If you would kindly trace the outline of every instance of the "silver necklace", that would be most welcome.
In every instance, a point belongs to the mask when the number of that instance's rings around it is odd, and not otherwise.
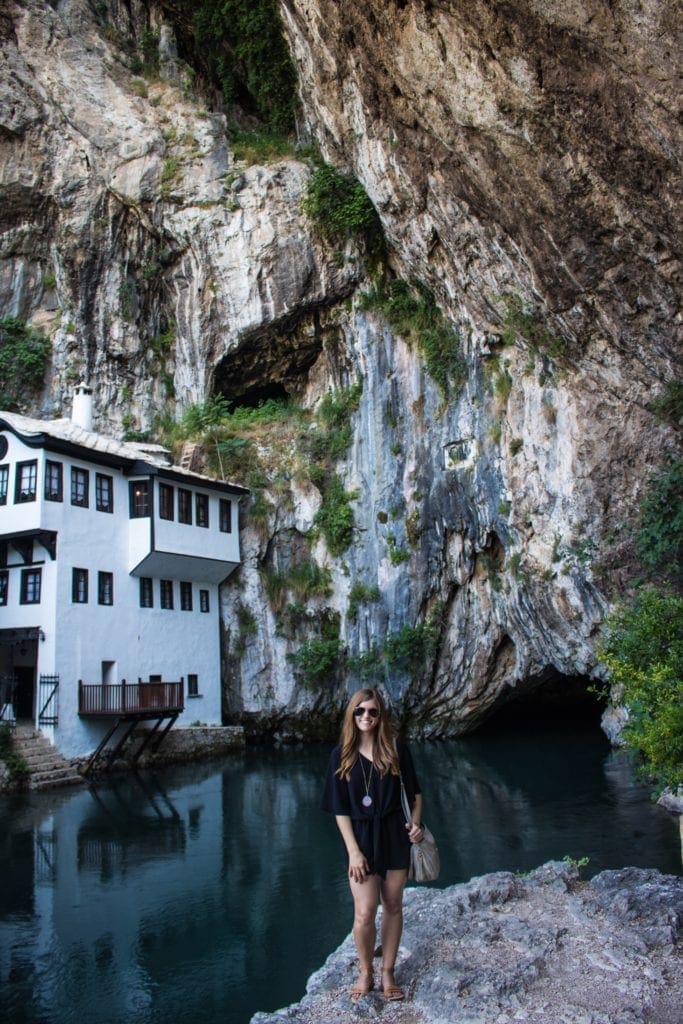
[[[362,798],[361,802],[364,807],[371,807],[373,803],[373,799],[369,794],[370,785],[372,781],[372,775],[374,767],[374,762],[371,762],[370,772],[368,777],[366,777],[365,771],[363,763],[362,755],[359,755],[359,759],[365,788],[365,796]]]

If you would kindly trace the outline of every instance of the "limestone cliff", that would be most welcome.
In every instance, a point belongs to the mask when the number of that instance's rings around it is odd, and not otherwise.
[[[33,413],[61,412],[74,382],[86,376],[96,391],[99,430],[150,429],[156,412],[179,410],[219,392],[236,401],[286,394],[310,412],[328,391],[363,385],[350,413],[350,444],[329,458],[353,511],[353,542],[335,555],[314,523],[322,500],[320,480],[296,462],[320,423],[260,438],[259,516],[245,517],[244,567],[223,591],[226,717],[296,732],[334,710],[346,689],[364,677],[383,679],[407,722],[430,735],[469,730],[512,694],[595,671],[594,639],[608,599],[628,578],[629,530],[646,477],[675,439],[647,410],[675,369],[677,315],[674,3],[537,0],[339,4],[328,0],[282,0],[280,11],[301,85],[301,136],[315,141],[328,161],[360,179],[379,214],[386,237],[388,274],[426,286],[460,336],[467,370],[462,388],[441,389],[426,370],[420,347],[391,328],[382,306],[362,299],[371,289],[358,245],[326,243],[302,209],[312,164],[294,156],[261,164],[236,159],[225,114],[193,83],[192,69],[178,56],[170,3],[10,0],[0,18],[0,311],[30,322],[52,336],[50,377]],[[337,633],[339,662],[310,686],[291,659],[324,624]],[[310,559],[329,571],[328,584],[303,604],[287,591],[275,600],[267,582]],[[145,36],[155,39],[155,75],[140,74],[133,59]]]

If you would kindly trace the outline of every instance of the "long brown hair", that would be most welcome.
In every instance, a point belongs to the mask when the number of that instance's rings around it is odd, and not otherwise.
[[[379,722],[373,736],[373,762],[380,775],[390,774],[399,775],[399,766],[392,729],[385,703],[379,691],[373,688],[363,688],[358,690],[351,696],[345,711],[339,738],[340,754],[340,764],[336,774],[348,780],[352,768],[358,757],[361,734],[355,723],[354,712],[359,704],[374,699],[380,711]]]

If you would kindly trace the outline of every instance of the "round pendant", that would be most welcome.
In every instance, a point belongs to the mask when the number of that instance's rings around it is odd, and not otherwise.
[[[362,802],[363,806],[368,807],[372,806],[373,801],[371,797],[367,795],[362,798]]]

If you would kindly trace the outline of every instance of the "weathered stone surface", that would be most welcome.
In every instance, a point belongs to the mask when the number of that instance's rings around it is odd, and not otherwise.
[[[333,595],[313,601],[307,611],[339,616],[341,647],[353,658],[440,609],[437,651],[413,672],[391,672],[388,693],[408,724],[428,735],[462,733],[516,694],[599,674],[593,643],[610,596],[621,591],[631,571],[633,526],[646,479],[676,439],[646,408],[675,370],[677,351],[673,4],[518,0],[504,5],[409,2],[343,5],[324,0],[282,0],[281,9],[299,73],[306,123],[327,157],[362,179],[386,228],[392,271],[428,284],[462,336],[468,382],[445,402],[416,347],[393,335],[381,313],[363,311],[357,292],[368,287],[355,246],[334,253],[319,240],[300,208],[311,168],[291,158],[262,167],[234,162],[223,113],[206,110],[177,51],[161,4],[112,0],[103,21],[84,0],[11,0],[0,16],[0,308],[40,326],[53,337],[52,371],[35,413],[63,411],[73,383],[86,377],[94,387],[98,429],[148,428],[159,411],[181,409],[217,390],[231,398],[284,392],[311,410],[328,390],[364,381],[348,454],[336,465],[346,490],[355,492],[353,545],[337,558],[310,532],[322,498],[318,488],[296,472],[263,493],[273,511],[243,531],[244,567],[223,590],[226,718],[287,737],[330,723],[359,676],[340,669],[315,693],[302,686],[288,657],[299,648],[267,598],[261,568],[286,569],[304,551],[332,572]],[[504,293],[525,303],[561,354],[537,351],[523,332],[503,347]],[[149,82],[130,72],[130,53],[149,25],[160,35],[160,78]],[[380,595],[351,613],[348,594],[358,581]],[[250,616],[250,631],[240,636],[240,616]]]
[[[407,889],[405,927],[396,977],[410,997],[402,1004],[387,1004],[377,991],[351,1005],[348,993],[355,977],[356,960],[350,936],[309,981],[303,1001],[275,1014],[256,1013],[251,1024],[282,1024],[286,1021],[304,1024],[345,1024],[361,1020],[383,1020],[397,1024],[511,1024],[676,1024],[683,995],[680,954],[676,943],[683,920],[683,879],[635,868],[603,872],[587,883],[578,881],[577,868],[552,861],[526,876],[500,872],[444,889]]]

